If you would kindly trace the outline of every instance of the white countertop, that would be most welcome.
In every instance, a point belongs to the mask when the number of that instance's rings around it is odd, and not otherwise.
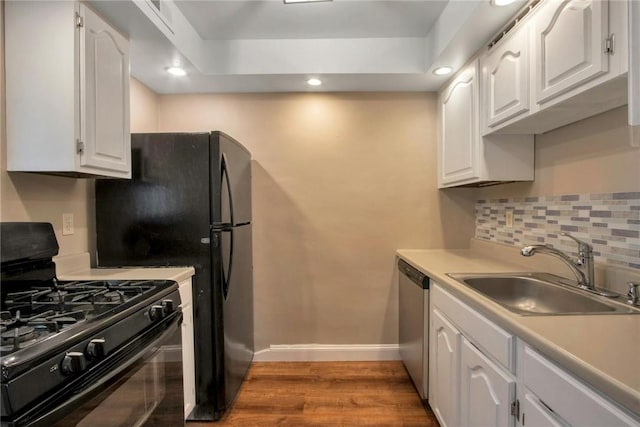
[[[54,261],[56,265],[57,278],[61,280],[172,280],[180,282],[189,278],[195,274],[195,270],[192,266],[176,267],[134,267],[112,268],[91,268],[89,255],[88,252],[54,257]]]
[[[506,330],[516,335],[543,354],[594,387],[637,414],[640,414],[640,315],[592,315],[548,316],[522,316],[512,313],[496,303],[450,278],[446,273],[483,273],[524,272],[523,267],[494,259],[470,250],[398,250],[397,255],[488,317]]]
[[[105,268],[78,270],[73,272],[59,275],[59,280],[172,280],[180,282],[189,278],[195,274],[194,267],[145,267],[143,268]]]

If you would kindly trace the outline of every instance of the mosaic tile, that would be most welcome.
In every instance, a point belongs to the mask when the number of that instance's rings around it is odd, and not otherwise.
[[[594,254],[597,262],[604,262],[636,269],[640,269],[640,192],[622,192],[617,193],[575,194],[477,200],[476,205],[476,238],[518,246],[531,243],[541,243],[550,245],[577,256],[575,244],[559,233],[570,232],[579,238],[594,244]],[[512,211],[514,215],[514,228],[507,228],[504,216],[507,210]]]

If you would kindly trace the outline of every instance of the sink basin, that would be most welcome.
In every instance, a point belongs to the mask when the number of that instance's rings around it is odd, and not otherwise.
[[[538,273],[540,274],[449,274],[452,278],[487,297],[511,311],[523,315],[559,315],[582,314],[639,314],[640,310],[635,309],[622,303],[612,301],[611,299],[597,296],[578,289],[573,289],[568,285],[562,283],[562,278],[548,274]]]

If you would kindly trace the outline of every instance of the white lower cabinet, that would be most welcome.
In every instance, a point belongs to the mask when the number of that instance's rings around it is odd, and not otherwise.
[[[429,403],[441,425],[449,427],[456,426],[537,427],[554,426],[597,427],[640,426],[640,417],[623,408],[540,354],[527,344],[503,329],[432,281],[430,290],[429,365]]]
[[[510,406],[515,398],[515,378],[492,362],[466,339],[462,338],[461,351],[460,412],[460,420],[459,425],[474,427],[495,426],[506,427],[514,425],[514,419],[510,413]]]
[[[492,426],[509,427],[514,425],[514,419],[510,411],[511,404],[515,401],[516,381],[510,370],[513,360],[513,342],[510,335],[483,317],[433,282],[430,292],[431,315],[430,320],[430,328],[429,403],[442,426]],[[476,344],[481,344],[484,350],[480,350]]]
[[[568,425],[557,418],[550,409],[546,408],[542,402],[534,395],[530,393],[526,393],[522,401],[521,407],[522,411],[522,424],[534,427],[565,427]]]
[[[461,334],[442,314],[438,309],[433,309],[430,318],[429,353],[429,403],[437,417],[442,427],[453,427],[459,425],[458,418],[458,379],[459,353]]]
[[[193,313],[192,290],[192,282],[190,278],[179,283],[179,291],[182,302],[181,307],[183,315],[182,330],[181,329],[182,339],[183,386],[184,400],[184,411],[185,419],[195,407],[195,374],[194,351],[194,334]]]
[[[608,427],[625,426],[640,426],[640,420],[633,418],[607,399],[540,354],[524,343],[520,343],[519,348],[521,356],[520,361],[519,377],[525,389],[535,395],[554,416],[569,425],[576,426],[604,426]],[[526,424],[529,415],[524,412]]]

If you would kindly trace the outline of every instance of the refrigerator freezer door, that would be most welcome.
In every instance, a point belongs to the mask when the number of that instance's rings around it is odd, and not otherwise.
[[[214,184],[212,188],[219,188],[219,194],[214,194],[212,198],[212,225],[228,224],[237,225],[251,223],[251,155],[245,148],[226,134],[219,132],[212,132],[212,146],[218,148],[217,159],[212,159],[212,163],[216,160],[219,167],[212,177]]]
[[[132,180],[96,180],[97,257],[99,266],[163,266],[196,265],[201,262],[209,263],[209,246],[201,244],[201,238],[209,236],[209,161],[209,134],[132,134]]]

